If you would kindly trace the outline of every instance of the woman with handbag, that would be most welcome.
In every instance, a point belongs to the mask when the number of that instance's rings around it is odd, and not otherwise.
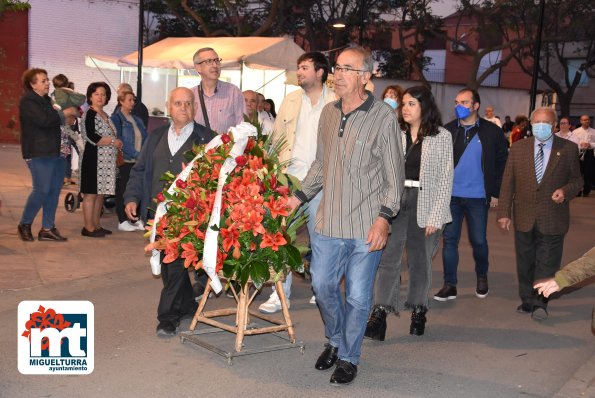
[[[110,99],[111,91],[108,85],[104,82],[94,82],[89,85],[86,95],[90,107],[83,116],[83,121],[81,125],[81,133],[85,140],[85,148],[83,154],[81,166],[81,193],[83,193],[83,207],[84,225],[80,234],[87,237],[99,238],[112,233],[101,227],[100,222],[101,212],[105,195],[114,195],[116,179],[116,160],[118,150],[122,148],[122,141],[116,138],[116,131],[107,114],[103,109]]]
[[[118,177],[116,183],[116,210],[119,222],[118,229],[121,231],[128,231],[145,230],[141,220],[129,220],[124,211],[124,201],[123,197],[132,167],[134,166],[139,155],[142,147],[147,137],[147,133],[144,124],[140,118],[132,114],[135,103],[135,97],[132,91],[123,91],[119,93],[117,98],[119,107],[111,117],[111,119],[117,131],[117,138],[123,142],[123,146],[121,152],[122,156],[122,162],[118,166]]]
[[[437,248],[442,230],[445,224],[451,221],[450,202],[453,179],[453,151],[451,134],[441,126],[441,116],[430,90],[424,86],[415,86],[404,91],[398,119],[401,129],[402,146],[405,153],[405,171],[406,179],[399,212],[392,224],[392,230],[382,256],[376,277],[374,289],[374,306],[364,335],[371,339],[383,341],[385,337],[387,314],[391,312],[399,313],[400,274],[403,254],[406,248],[409,270],[409,287],[405,307],[412,311],[410,330],[411,335],[424,335],[428,302],[428,292],[431,284],[432,258]]]

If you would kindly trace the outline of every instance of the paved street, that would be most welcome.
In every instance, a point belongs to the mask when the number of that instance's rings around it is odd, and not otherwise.
[[[311,294],[308,281],[296,276],[291,299],[291,312],[298,338],[306,344],[304,355],[294,349],[236,358],[230,367],[224,358],[202,348],[180,342],[178,338],[162,339],[155,337],[156,309],[161,282],[151,276],[141,233],[117,232],[117,217],[109,213],[104,216],[104,227],[114,230],[114,235],[104,239],[81,238],[82,216],[80,209],[73,213],[66,212],[63,205],[64,189],[57,215],[57,227],[69,240],[65,243],[19,241],[15,230],[32,183],[18,146],[0,146],[0,348],[0,397],[286,397],[595,397],[595,337],[591,331],[591,313],[595,300],[595,284],[583,284],[550,301],[550,318],[540,323],[515,311],[518,303],[512,235],[497,231],[494,212],[490,214],[488,237],[490,245],[490,295],[484,300],[474,296],[475,278],[470,248],[465,236],[461,242],[461,262],[459,272],[459,298],[446,303],[431,302],[425,336],[409,336],[409,314],[390,316],[386,342],[365,341],[357,379],[351,386],[333,387],[328,383],[330,373],[316,371],[313,366],[324,342],[322,321],[316,308],[308,303]],[[95,371],[88,376],[24,376],[17,370],[17,337],[23,330],[17,323],[17,306],[21,300],[89,300],[95,305]],[[564,263],[580,256],[595,244],[595,197],[573,199],[571,229],[565,241]],[[432,295],[442,285],[441,256],[437,255],[434,264]],[[224,296],[208,300],[211,308],[230,307],[233,301]],[[271,336],[247,337],[246,344],[252,347],[270,343]],[[232,349],[234,336],[223,332],[213,340]],[[255,307],[268,298],[268,288],[255,299]],[[34,235],[39,229],[41,213],[33,226]]]

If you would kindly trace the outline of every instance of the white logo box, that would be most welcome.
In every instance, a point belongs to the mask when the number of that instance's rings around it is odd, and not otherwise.
[[[22,301],[18,307],[18,323],[17,327],[18,351],[18,368],[21,374],[90,374],[94,368],[94,305],[88,301]]]

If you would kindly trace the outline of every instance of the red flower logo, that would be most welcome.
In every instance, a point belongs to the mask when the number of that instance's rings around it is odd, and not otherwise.
[[[22,336],[27,337],[31,340],[31,329],[36,328],[42,330],[49,328],[54,328],[60,330],[60,331],[71,326],[70,322],[64,320],[64,316],[55,312],[56,311],[50,308],[46,310],[43,306],[39,306],[38,311],[31,314],[29,322],[28,320],[25,326],[26,330],[22,334]],[[49,348],[49,339],[45,336],[42,340],[42,345],[41,349],[44,350]]]

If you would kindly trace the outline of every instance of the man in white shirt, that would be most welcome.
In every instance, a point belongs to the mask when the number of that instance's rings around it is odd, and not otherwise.
[[[488,106],[485,110],[485,115],[484,119],[489,121],[497,125],[497,126],[502,128],[502,124],[499,118],[497,118],[494,114],[494,110],[492,106]]]
[[[595,143],[595,129],[590,127],[590,118],[587,114],[580,117],[580,122],[581,126],[573,130],[573,134],[576,134],[580,136],[578,144],[581,155],[581,169],[584,179],[584,184],[582,194],[583,196],[588,197],[590,193],[594,180],[595,172],[595,159],[594,155]]]
[[[287,95],[280,106],[274,125],[274,140],[286,140],[286,144],[278,159],[282,162],[292,159],[291,164],[287,167],[287,172],[297,177],[300,181],[304,179],[316,155],[318,125],[323,106],[337,99],[333,91],[325,85],[330,68],[327,58],[320,52],[304,53],[297,61],[297,73],[298,85],[302,88]],[[317,211],[322,195],[322,190],[309,203],[307,229],[312,240]],[[260,312],[273,313],[278,311],[282,308],[277,294],[275,290],[268,300],[259,307]],[[291,291],[292,277],[290,272],[283,285],[285,294],[288,299],[288,306]],[[310,302],[315,305],[314,295]]]

